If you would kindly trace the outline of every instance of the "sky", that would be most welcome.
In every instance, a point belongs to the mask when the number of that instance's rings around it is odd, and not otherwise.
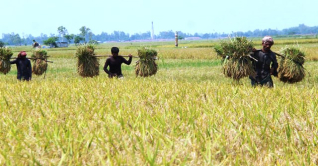
[[[153,22],[155,36],[163,31],[181,31],[184,33],[228,33],[240,31],[246,31],[258,29],[263,30],[268,28],[279,30],[292,27],[296,27],[300,24],[304,24],[308,26],[318,26],[318,0],[84,0],[1,0],[0,7],[1,15],[0,34],[7,33],[17,33],[22,37],[29,35],[38,36],[42,34],[58,34],[57,27],[64,26],[70,34],[80,34],[79,29],[83,26],[89,27],[94,34],[99,34],[103,32],[111,33],[114,31],[122,31],[131,35],[137,33],[151,32]]]

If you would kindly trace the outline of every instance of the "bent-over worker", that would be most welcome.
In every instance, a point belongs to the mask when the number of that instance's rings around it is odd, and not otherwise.
[[[34,40],[33,41],[33,45],[32,43],[33,48],[39,48],[40,47],[39,43]]]

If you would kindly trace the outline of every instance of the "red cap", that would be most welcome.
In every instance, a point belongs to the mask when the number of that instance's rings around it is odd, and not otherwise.
[[[24,51],[21,51],[19,54],[22,56],[26,56],[28,54]]]

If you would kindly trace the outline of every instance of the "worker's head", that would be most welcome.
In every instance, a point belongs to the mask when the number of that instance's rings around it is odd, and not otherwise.
[[[117,47],[112,47],[111,50],[112,55],[113,55],[117,56],[119,52],[119,48]]]
[[[270,36],[265,36],[262,40],[262,44],[268,42],[272,44],[273,46],[274,42],[274,41],[272,37]]]
[[[34,39],[33,42],[36,42]]]
[[[272,37],[270,36],[265,36],[262,40],[263,51],[267,52],[268,51],[272,48],[271,47],[274,43],[274,41]]]
[[[21,51],[18,55],[18,58],[21,58],[26,57],[27,53],[25,51]]]

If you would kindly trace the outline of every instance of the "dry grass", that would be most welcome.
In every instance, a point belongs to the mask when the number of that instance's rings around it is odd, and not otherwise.
[[[233,79],[238,82],[239,82],[240,79],[248,76],[255,75],[255,73],[253,65],[251,60],[250,59],[250,53],[254,47],[252,41],[247,39],[246,37],[233,37],[235,38],[230,38],[227,40],[222,41],[219,46],[214,47],[215,51],[219,57],[220,56],[223,60],[224,61],[223,66],[223,72],[226,77],[229,77]]]
[[[47,69],[48,64],[47,63],[46,61],[48,57],[47,52],[46,50],[36,49],[35,51],[34,49],[32,56],[30,57],[34,59],[31,60],[33,61],[32,72],[33,73],[36,75],[42,75]]]
[[[139,59],[136,63],[135,68],[135,72],[136,76],[145,77],[151,76],[156,74],[158,70],[158,66],[155,61],[155,58],[157,58],[157,51],[152,49],[148,49],[142,48],[138,50],[138,55]]]
[[[12,57],[13,53],[11,49],[9,48],[0,47],[0,72],[4,74],[7,74],[11,69],[10,58]]]
[[[304,79],[304,78],[306,74],[305,67],[304,69],[303,65],[305,62],[305,53],[298,47],[293,46],[291,47],[287,46],[281,50],[282,57],[281,55],[278,62],[279,63],[278,72],[278,76],[282,82],[293,83],[299,82]]]
[[[295,165],[315,163],[318,158],[318,152],[315,144],[317,129],[317,88],[299,88],[291,86],[275,88],[271,90],[266,88],[252,88],[248,85],[236,86],[209,81],[193,84],[193,83],[169,79],[162,80],[154,78],[148,79],[129,79],[121,80],[98,77],[83,80],[78,78],[34,81],[27,83],[19,83],[8,80],[6,84],[0,84],[1,94],[0,104],[1,112],[1,152],[0,163],[8,165],[22,165],[39,163],[43,165],[69,164],[74,165],[88,164],[89,165],[112,164],[145,165],[143,164],[156,165],[168,164],[205,165],[217,164],[226,165],[232,164],[273,165],[279,163],[285,165],[289,163]],[[20,95],[13,98],[12,93]],[[42,96],[51,96],[49,100]],[[22,96],[33,96],[28,99]]]
[[[90,45],[82,45],[84,46],[79,46],[76,51],[75,55],[78,60],[77,63],[77,70],[79,75],[83,77],[91,77],[98,76],[99,74],[99,59],[96,57],[95,56],[94,50],[95,50],[94,46]]]

